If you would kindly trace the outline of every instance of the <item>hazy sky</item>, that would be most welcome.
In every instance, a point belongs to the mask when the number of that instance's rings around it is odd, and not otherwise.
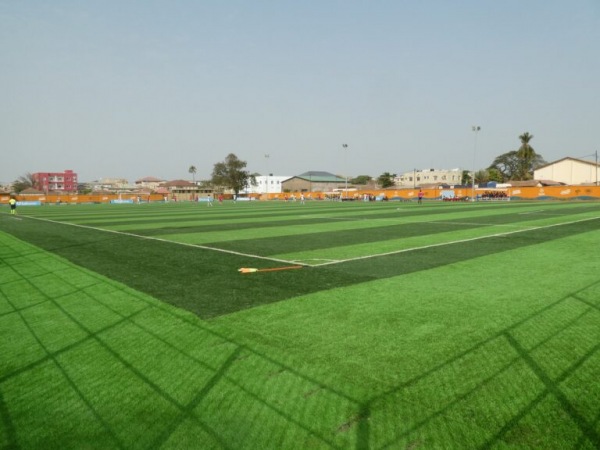
[[[27,172],[75,170],[83,181],[116,176],[132,181],[147,176],[190,179],[189,165],[197,166],[196,180],[209,178],[214,164],[234,152],[251,172],[295,175],[312,169],[346,175],[379,175],[384,172],[400,173],[417,168],[485,168],[496,156],[519,147],[519,135],[526,131],[534,135],[531,145],[549,162],[566,156],[581,157],[600,149],[600,0],[387,0],[383,1],[285,0],[149,0],[145,1],[111,0],[0,0],[0,149],[0,181],[11,181]],[[482,126],[476,140],[472,125]]]

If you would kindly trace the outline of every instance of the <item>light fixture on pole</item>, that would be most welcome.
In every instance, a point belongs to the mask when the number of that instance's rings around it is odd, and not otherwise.
[[[348,197],[348,174],[346,173],[345,177],[345,188],[346,200]],[[349,147],[348,146],[347,144],[342,144],[342,146],[345,150]],[[346,161],[346,166],[347,166],[347,150],[345,155]],[[346,171],[347,172],[347,168],[348,167],[346,167]]]
[[[479,126],[472,126],[472,130],[475,134],[474,147],[473,164],[472,181],[471,179],[472,185],[472,200],[474,203],[475,199],[475,171],[476,161],[477,143],[477,139],[478,133],[481,129],[481,127]]]

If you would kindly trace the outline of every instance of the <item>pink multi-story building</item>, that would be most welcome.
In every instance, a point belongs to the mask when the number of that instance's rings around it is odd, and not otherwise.
[[[77,192],[78,184],[77,174],[71,170],[66,170],[63,172],[39,172],[32,174],[35,185],[34,187],[44,192]]]

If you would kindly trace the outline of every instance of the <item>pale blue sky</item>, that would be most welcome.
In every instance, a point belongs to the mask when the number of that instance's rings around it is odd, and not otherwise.
[[[246,161],[251,172],[293,175],[315,169],[346,175],[400,173],[417,168],[485,168],[496,156],[519,147],[518,135],[526,131],[534,135],[531,145],[548,161],[591,154],[600,149],[600,0],[412,1],[274,1],[224,1],[0,0],[0,83],[3,95],[0,104],[0,181],[11,181],[27,172],[75,170],[83,182],[110,176],[135,180],[149,175],[167,179],[189,178],[188,166],[198,167],[197,179],[209,178],[213,165],[232,153]],[[475,143],[474,124],[482,128]]]

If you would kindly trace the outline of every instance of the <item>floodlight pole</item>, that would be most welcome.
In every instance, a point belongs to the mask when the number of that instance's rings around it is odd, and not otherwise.
[[[345,180],[345,188],[346,200],[348,197],[348,174],[346,173]],[[347,151],[348,145],[346,144],[342,144],[342,147],[346,150],[345,154],[346,162],[346,172],[347,172]]]
[[[595,185],[597,186],[599,185],[598,170],[598,151],[595,151],[595,153],[587,155],[582,156],[579,158],[583,158],[593,156],[595,157]]]
[[[473,166],[472,179],[472,201],[475,202],[475,171],[476,163],[477,143],[477,139],[478,133],[481,129],[481,127],[479,126],[472,126],[472,130],[475,134],[474,147]]]
[[[267,166],[266,185],[266,200],[269,200],[268,196],[269,190],[269,173],[268,160],[270,157],[270,155],[269,154],[265,154],[264,156],[267,161]]]

